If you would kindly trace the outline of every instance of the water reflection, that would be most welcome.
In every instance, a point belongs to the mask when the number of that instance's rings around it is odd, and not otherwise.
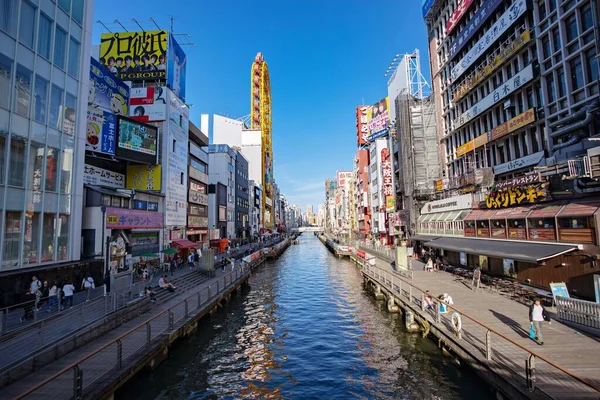
[[[386,312],[382,302],[377,302],[362,290],[362,276],[350,262],[335,259],[313,235],[303,234],[300,245],[290,247],[278,261],[264,265],[249,280],[250,286],[211,318],[203,321],[197,335],[170,352],[169,359],[153,372],[135,379],[116,398],[195,399],[245,398],[250,399],[350,399],[489,399],[493,398],[471,372],[458,368],[442,355],[432,342],[417,335],[405,334],[401,318]]]

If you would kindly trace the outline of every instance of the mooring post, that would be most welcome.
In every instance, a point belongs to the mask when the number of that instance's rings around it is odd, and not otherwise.
[[[526,360],[526,375],[527,387],[530,392],[533,392],[535,389],[535,383],[536,379],[535,374],[535,356],[531,353],[528,358]]]

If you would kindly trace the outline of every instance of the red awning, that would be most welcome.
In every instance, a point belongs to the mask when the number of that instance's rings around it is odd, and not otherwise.
[[[196,243],[188,240],[182,239],[184,240],[180,240],[172,241],[171,243],[172,245],[180,248],[183,249],[197,248],[199,245]]]
[[[526,217],[530,218],[554,218],[561,210],[565,204],[564,202],[557,202],[555,203],[545,204],[541,204],[533,207],[533,211]]]
[[[463,220],[466,221],[475,220],[479,218],[479,217],[483,212],[484,211],[480,209],[476,209],[470,212],[470,214]]]
[[[598,209],[600,202],[597,200],[590,202],[575,202],[567,204],[560,212],[557,217],[585,217],[594,215]]]

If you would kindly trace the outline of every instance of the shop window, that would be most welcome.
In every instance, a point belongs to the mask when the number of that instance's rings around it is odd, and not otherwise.
[[[19,64],[17,65],[15,84],[15,92],[14,111],[20,114],[28,117],[31,103],[31,90],[32,72]]]
[[[3,246],[3,266],[17,266],[19,261],[21,243],[22,221],[22,213],[18,212],[6,211],[5,230],[5,234]]]
[[[464,224],[466,228],[475,228],[476,226],[476,222],[473,220],[467,220],[469,221],[464,221]]]
[[[52,35],[52,25],[53,23],[51,19],[42,13],[40,16],[39,26],[38,27],[38,37],[37,50],[38,54],[42,56],[47,59],[50,59],[50,54]]]
[[[2,0],[2,7],[0,7],[0,30],[1,30],[14,37],[16,33],[17,26],[18,6],[18,0]]]
[[[477,223],[477,228],[483,229],[487,229],[489,226],[489,221],[487,220],[478,220]]]
[[[554,229],[555,227],[555,222],[554,218],[530,218],[529,220],[529,224],[532,229],[534,228],[543,229]]]
[[[591,218],[585,217],[571,217],[567,218],[558,218],[558,223],[560,228],[569,229],[589,229],[590,227],[589,221],[590,223]]]
[[[57,244],[58,245],[57,252],[57,258],[59,261],[63,260],[67,260],[68,253],[69,235],[69,228],[70,216],[67,214],[60,214],[58,220],[57,230],[56,235],[58,237]]]
[[[526,220],[524,219],[511,219],[509,220],[508,221],[508,226],[511,228],[517,228],[521,229],[526,227]]]
[[[62,69],[65,69],[65,65],[67,45],[67,33],[56,24],[55,35],[54,49],[54,53],[53,64]]]
[[[43,221],[42,236],[42,254],[41,261],[45,262],[54,261],[54,254],[55,246],[54,239],[56,231],[56,214],[52,213],[44,213]]]
[[[38,263],[39,261],[38,252],[40,224],[40,212],[28,212],[25,216],[24,238],[23,249],[23,263],[26,264]]]
[[[494,228],[506,228],[506,221],[502,219],[498,220],[492,220],[491,226]]]
[[[32,4],[27,1],[21,1],[20,23],[19,30],[19,39],[21,43],[30,48],[33,49],[34,37],[35,32],[36,12],[36,8]]]
[[[583,79],[583,73],[581,59],[579,55],[570,61],[571,77],[571,81],[574,91],[582,88],[584,84]]]
[[[24,180],[26,168],[26,163],[25,159],[26,155],[26,150],[27,140],[13,136],[11,140],[9,158],[8,185],[20,187],[24,187]]]

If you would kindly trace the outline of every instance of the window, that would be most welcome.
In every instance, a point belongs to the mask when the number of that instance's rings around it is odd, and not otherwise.
[[[57,257],[58,260],[67,260],[68,256],[69,231],[69,227],[70,217],[68,214],[60,214],[58,219],[58,223],[56,235],[58,236],[58,240]]]
[[[58,0],[58,2],[59,6],[69,14],[71,10],[70,4],[71,2],[71,0]],[[74,1],[77,3],[78,1],[79,0]],[[82,3],[84,2],[82,1],[81,1]]]
[[[520,158],[521,156],[521,151],[518,138],[519,139],[518,135],[514,135],[513,138],[513,145],[515,153],[515,158]]]
[[[595,47],[588,49],[585,54],[586,58],[586,62],[588,83],[598,80],[599,76],[598,61],[596,57],[596,51]]]
[[[24,187],[24,179],[26,167],[25,158],[27,141],[13,136],[11,140],[9,158],[8,181],[8,185],[20,187]]]
[[[54,260],[55,245],[54,241],[56,225],[56,214],[48,212],[46,212],[43,217],[42,240],[42,262],[48,262]]]
[[[67,92],[66,94],[65,103],[66,108],[63,121],[63,127],[62,131],[66,134],[71,135],[69,136],[74,136],[75,132],[76,116],[77,106],[76,101],[77,103],[77,97]]]
[[[62,151],[61,171],[61,175],[60,179],[61,183],[60,190],[61,194],[71,194],[72,179],[73,155],[73,149],[66,149]]]
[[[547,82],[548,100],[550,103],[555,101],[556,99],[556,90],[555,83],[553,75],[553,73],[550,73],[547,78]]]
[[[116,196],[112,196],[114,197],[111,197],[111,205],[114,207],[121,207],[121,198]]]
[[[592,218],[584,217],[572,217],[568,218],[558,218],[558,223],[560,228],[567,229],[589,229],[590,225],[589,223]]]
[[[102,198],[102,204],[105,206],[111,206],[111,197],[108,195],[103,195]]]
[[[17,20],[18,4],[17,0],[0,0],[0,30],[5,32],[14,37],[16,33],[17,24],[16,23]]]
[[[6,143],[7,139],[5,135],[0,135],[0,184],[4,184],[5,161],[6,159]]]
[[[529,220],[529,224],[531,228],[546,229],[553,229],[555,226],[554,218],[530,218]]]
[[[591,5],[588,5],[582,9],[581,12],[581,16],[582,26],[583,32],[593,27],[593,17],[591,7]]]
[[[80,47],[80,43],[75,40],[72,36],[70,39],[69,52],[68,73],[74,77],[78,77],[79,71]]]
[[[158,203],[156,202],[148,202],[147,206],[147,210],[150,211],[158,211]]]
[[[74,20],[76,21],[80,24],[82,24],[83,20],[84,1],[82,0],[78,0],[80,1],[74,1],[73,4],[73,9],[71,14]]]
[[[566,89],[566,82],[564,70],[564,67],[561,66],[561,67],[557,69],[558,85],[559,94],[559,98],[561,98],[566,95],[567,90]]]
[[[34,116],[35,120],[42,123],[46,123],[47,108],[48,100],[48,90],[49,82],[37,75],[36,76],[34,91],[35,95],[34,112]]]
[[[543,59],[547,59],[551,54],[550,40],[548,36],[545,36],[542,40]]]
[[[31,86],[32,72],[26,68],[18,64],[17,65],[15,85],[15,94],[14,111],[25,116],[29,116],[30,101],[31,95]]]
[[[22,226],[22,212],[15,212],[7,211],[6,213],[4,245],[3,260],[3,265],[7,266],[18,265],[20,254],[20,250]]]
[[[577,15],[573,14],[566,20],[565,24],[567,35],[567,41],[568,43],[577,38],[578,33],[576,16]]]
[[[36,192],[40,192],[44,189],[42,188],[43,183],[44,153],[44,145],[40,143],[35,142],[31,142],[30,147],[29,153],[28,174],[28,188]]]
[[[10,105],[10,101],[12,66],[12,61],[0,53],[0,107],[6,108],[8,109]]]
[[[571,81],[573,88],[573,90],[577,90],[583,87],[583,73],[581,59],[578,55],[577,57],[571,60],[570,64],[571,72]]]
[[[56,192],[57,190],[58,174],[60,150],[48,146],[46,156],[46,165],[45,186],[45,190],[51,192]]]
[[[544,4],[543,0],[539,6],[539,20],[542,21],[547,17],[547,12],[545,2]]]
[[[560,32],[559,32],[558,28],[555,28],[553,31],[553,40],[554,52],[556,52],[560,50],[561,46]]]
[[[35,30],[36,11],[35,7],[31,5],[28,1],[21,1],[20,27],[19,28],[19,39],[21,43],[28,47],[33,49]]]
[[[67,33],[63,30],[57,25],[55,32],[54,55],[53,63],[59,68],[64,69],[65,67],[66,50],[67,44]]]
[[[64,91],[60,88],[52,84],[50,99],[50,104],[48,125],[55,129],[59,128],[58,124],[60,119],[60,111],[63,104],[63,97]]]
[[[509,218],[508,223],[509,228],[518,228],[522,229],[526,227],[526,223],[525,219],[510,219]]]
[[[39,23],[38,32],[38,41],[37,50],[40,55],[47,59],[50,59],[50,55],[52,34],[52,20],[43,14],[41,14]]]

